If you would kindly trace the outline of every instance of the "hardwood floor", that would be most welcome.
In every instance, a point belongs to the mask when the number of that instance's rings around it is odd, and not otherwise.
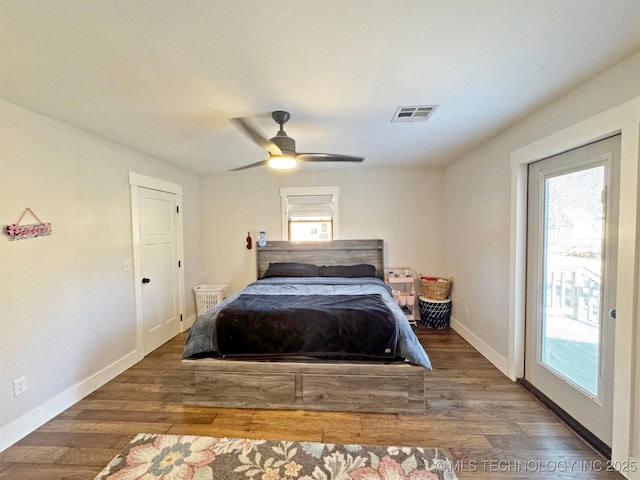
[[[221,436],[344,443],[359,443],[437,447],[447,449],[459,479],[622,479],[622,475],[606,471],[607,464],[521,386],[510,381],[454,332],[448,329],[436,331],[420,326],[417,334],[432,358],[434,370],[426,374],[426,414],[422,416],[390,414],[363,414],[184,407],[181,402],[181,382],[180,359],[185,335],[180,335],[113,380],[0,454],[0,478],[21,480],[38,479],[92,479],[138,432]]]

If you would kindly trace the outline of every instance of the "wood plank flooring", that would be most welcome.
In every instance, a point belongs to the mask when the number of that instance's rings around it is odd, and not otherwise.
[[[419,326],[418,335],[431,357],[435,369],[426,375],[426,415],[410,415],[226,409],[183,406],[181,402],[181,383],[180,360],[185,334],[180,335],[113,380],[0,454],[0,479],[31,480],[91,479],[139,432],[239,437],[287,440],[436,447],[446,449],[460,479],[623,479],[620,474],[606,471],[607,464],[521,386],[510,381],[453,331],[448,329],[436,331]]]

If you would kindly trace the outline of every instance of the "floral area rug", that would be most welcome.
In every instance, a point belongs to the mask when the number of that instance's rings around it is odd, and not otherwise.
[[[147,434],[140,433],[103,470],[94,480],[251,480],[457,480],[452,465],[442,450],[433,448],[330,444],[326,443],[277,441],[225,438]]]

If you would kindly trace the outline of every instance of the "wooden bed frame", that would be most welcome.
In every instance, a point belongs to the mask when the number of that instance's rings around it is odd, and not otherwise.
[[[400,362],[393,363],[342,361],[253,361],[206,358],[181,360],[184,375],[183,404],[188,405],[241,408],[292,409],[313,410],[424,414],[424,368]],[[300,242],[270,241],[267,246],[257,249],[258,278],[261,278],[271,262],[295,262],[322,265],[350,265],[364,263],[374,265],[379,278],[384,276],[382,240],[341,240],[328,242]]]

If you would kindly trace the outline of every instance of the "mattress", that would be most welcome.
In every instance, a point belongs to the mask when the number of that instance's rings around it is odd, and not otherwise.
[[[277,277],[258,280],[197,318],[188,335],[183,353],[183,358],[199,358],[204,357],[277,359],[290,356],[329,359],[404,361],[430,369],[431,365],[428,355],[418,340],[401,309],[395,302],[388,287],[381,279],[374,277],[351,278],[331,277]]]

